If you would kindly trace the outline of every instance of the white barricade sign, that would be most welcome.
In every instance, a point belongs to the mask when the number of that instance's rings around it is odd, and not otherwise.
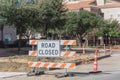
[[[60,41],[58,40],[38,40],[37,45],[37,56],[40,57],[60,57]]]
[[[76,56],[76,52],[74,51],[67,51],[67,48],[66,51],[60,51],[60,45],[67,45],[65,46],[72,45],[76,45],[76,40],[31,40],[30,39],[29,44],[33,46],[36,45],[37,45],[37,50],[32,49],[32,51],[29,51],[29,56],[35,56],[36,58],[39,57],[74,57]],[[67,68],[65,69],[70,68],[75,68],[76,65],[73,63],[67,63],[67,61],[64,62],[66,63],[61,63],[47,62],[42,62],[38,61],[34,62],[30,61],[29,63],[28,61],[28,66],[31,67],[36,67],[40,68],[38,67],[53,68]],[[67,69],[66,72],[67,74]]]

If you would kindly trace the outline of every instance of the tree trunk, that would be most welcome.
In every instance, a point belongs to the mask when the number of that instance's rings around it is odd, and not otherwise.
[[[58,33],[59,39],[60,41],[62,39],[61,34],[62,33]]]
[[[76,35],[77,42],[79,47],[82,47],[82,38],[78,35]]]
[[[112,37],[110,35],[110,41],[109,39],[111,45],[112,43]]]
[[[1,31],[1,39],[3,42],[3,28]]]
[[[1,39],[3,42],[3,34],[4,24],[2,24],[0,25],[1,35]]]
[[[18,41],[18,51],[22,50],[19,48],[21,47],[20,42],[20,38]]]
[[[81,37],[80,39],[80,47],[84,46],[83,45],[83,42]]]
[[[86,37],[85,42],[85,46],[89,47],[88,46],[88,39]]]
[[[20,54],[21,46],[21,41],[20,43],[21,37],[21,27],[18,31],[19,35],[18,44],[18,51]]]

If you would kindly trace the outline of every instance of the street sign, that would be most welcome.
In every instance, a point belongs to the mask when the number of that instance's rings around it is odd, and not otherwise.
[[[60,41],[58,40],[38,40],[37,45],[37,56],[40,57],[60,57]]]

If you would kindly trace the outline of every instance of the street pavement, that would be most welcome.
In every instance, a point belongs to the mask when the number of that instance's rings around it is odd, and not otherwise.
[[[120,71],[117,71],[113,72],[108,72],[108,75],[105,75],[101,77],[96,78],[95,80],[102,80],[100,79],[105,80],[120,80]]]
[[[0,79],[3,78],[8,78],[17,76],[26,75],[26,72],[0,72]]]
[[[15,73],[17,75],[12,75],[8,76],[3,72],[0,73],[0,80],[120,80],[120,61],[119,63],[120,57],[120,50],[114,50],[112,55],[111,56],[111,57],[103,59],[98,61],[98,71],[102,71],[102,73],[94,74],[89,74],[89,72],[93,70],[93,63],[89,64],[85,64],[77,66],[75,69],[69,69],[66,71],[74,73],[74,76],[72,77],[68,77],[56,78],[53,74],[61,73],[65,73],[66,70],[65,69],[53,70],[44,72],[47,74],[38,76],[31,76],[29,77],[25,74],[27,73],[23,73],[19,74]],[[12,73],[7,73],[10,74]]]

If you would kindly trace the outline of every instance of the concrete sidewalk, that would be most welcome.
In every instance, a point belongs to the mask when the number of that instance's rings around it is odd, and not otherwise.
[[[7,78],[11,77],[24,75],[28,73],[22,72],[0,72],[0,78]]]

